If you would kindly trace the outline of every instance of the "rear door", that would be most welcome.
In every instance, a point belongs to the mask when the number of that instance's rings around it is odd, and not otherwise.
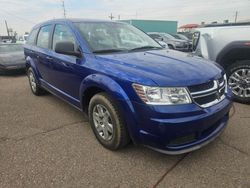
[[[51,59],[49,55],[51,52],[50,46],[51,42],[51,34],[53,27],[53,26],[51,23],[50,25],[42,26],[39,31],[37,38],[36,46],[33,48],[34,56],[36,60],[36,65],[41,78],[48,83],[52,82],[51,81],[50,77],[51,73]]]

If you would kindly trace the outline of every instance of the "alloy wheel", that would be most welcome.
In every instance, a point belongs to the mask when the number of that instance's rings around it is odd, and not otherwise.
[[[112,139],[113,135],[113,125],[110,113],[109,112],[106,107],[100,104],[98,104],[94,106],[93,110],[93,114],[92,114],[95,127],[95,128],[99,135],[103,140],[108,141]]]
[[[233,93],[237,96],[247,98],[245,97],[250,97],[250,69],[245,68],[243,69],[239,69],[234,72],[229,76],[228,83],[229,87],[231,88]]]
[[[30,71],[29,74],[29,80],[31,88],[33,92],[36,92],[37,85],[36,84],[35,78],[32,71]]]

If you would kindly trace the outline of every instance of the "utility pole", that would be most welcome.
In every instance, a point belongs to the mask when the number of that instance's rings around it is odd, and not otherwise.
[[[237,22],[238,12],[239,11],[236,11],[235,16],[235,24]]]
[[[62,0],[62,6],[64,18],[66,18],[66,12],[64,0]]]
[[[111,15],[109,17],[112,21],[114,17],[115,18],[112,14],[111,12]]]
[[[9,34],[9,30],[6,19],[5,22],[5,23],[7,31],[8,37],[10,36]]]

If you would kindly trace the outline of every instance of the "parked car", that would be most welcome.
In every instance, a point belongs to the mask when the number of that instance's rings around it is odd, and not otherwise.
[[[193,38],[193,31],[191,32],[177,32],[177,34],[180,34],[185,36],[190,40],[194,39]]]
[[[0,46],[0,71],[3,72],[14,70],[25,69],[25,61],[23,47],[21,44],[17,44],[11,43],[10,44],[6,43],[1,43]]]
[[[116,150],[125,146],[132,140],[136,144],[140,144],[168,154],[178,154],[192,151],[204,146],[219,136],[226,126],[229,118],[229,112],[231,105],[231,92],[227,88],[225,73],[217,64],[192,55],[162,48],[159,44],[143,32],[129,24],[109,21],[74,19],[61,19],[49,21],[36,25],[32,30],[24,49],[25,53],[28,78],[33,94],[40,95],[46,90],[61,98],[80,110],[88,114],[90,124],[97,139],[105,148]]]
[[[188,45],[188,51],[192,51],[193,50],[192,46],[193,42],[192,39],[190,39],[184,35],[182,34],[177,34],[179,33],[175,34],[170,34],[177,39],[184,40],[187,42],[188,42],[189,47]]]
[[[198,28],[194,36],[194,54],[210,60],[215,61],[221,65],[225,69],[227,74],[229,87],[231,88],[234,96],[235,101],[246,103],[250,103],[250,25],[240,26],[225,26],[221,26]]]
[[[166,33],[150,32],[147,34],[152,38],[157,41],[162,41],[167,43],[169,48],[172,49],[182,51],[188,51],[189,45],[187,41],[183,40],[177,39],[171,35]]]
[[[162,41],[156,41],[164,48],[169,49],[168,44],[166,42]]]

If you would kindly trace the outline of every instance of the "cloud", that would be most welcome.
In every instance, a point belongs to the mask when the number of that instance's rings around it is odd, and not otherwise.
[[[173,20],[179,21],[179,25],[189,23],[199,23],[202,21],[208,22],[217,21],[222,21],[226,19],[234,20],[235,11],[238,11],[238,18],[242,20],[250,19],[250,12],[249,10],[250,4],[249,0],[201,0],[143,0],[145,1],[137,0],[65,0],[65,4],[67,17],[95,18],[102,19],[109,19],[108,16],[112,13],[115,17],[116,20],[120,14],[121,19],[150,19]],[[28,0],[24,1],[20,0],[0,0],[0,34],[5,33],[4,20],[6,19],[11,27],[20,34],[30,30],[32,26],[39,22],[55,18],[63,17],[62,0]]]

